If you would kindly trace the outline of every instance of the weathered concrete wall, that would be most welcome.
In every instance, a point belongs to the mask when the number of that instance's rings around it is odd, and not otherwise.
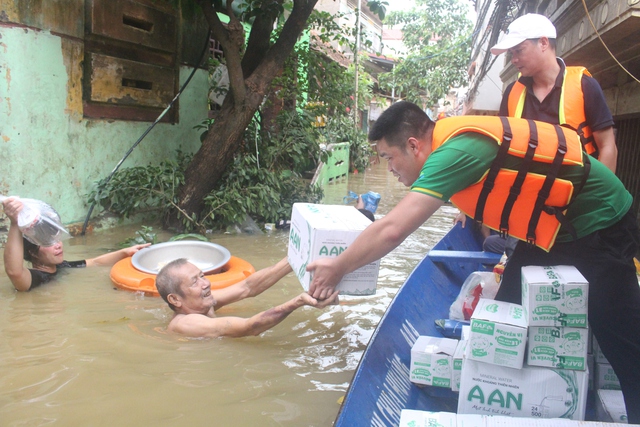
[[[48,30],[55,33],[77,38],[82,39],[84,35],[84,14],[85,0],[0,0],[0,22],[18,23],[29,27]]]
[[[2,0],[0,23],[0,194],[14,195],[45,200],[52,204],[59,212],[65,223],[83,221],[88,208],[85,199],[94,181],[106,177],[131,146],[149,126],[150,122],[137,122],[84,119],[82,115],[82,76],[83,46],[82,39],[61,35],[70,31],[51,32],[1,23],[17,18],[20,12],[17,1]],[[180,99],[179,124],[158,124],[125,162],[123,167],[153,163],[174,156],[176,148],[190,153],[200,147],[199,132],[192,128],[207,117],[207,72],[199,69]],[[192,69],[183,67],[180,71],[180,85],[187,78]],[[72,32],[78,30],[77,21],[73,21]],[[73,0],[73,4],[84,2]]]

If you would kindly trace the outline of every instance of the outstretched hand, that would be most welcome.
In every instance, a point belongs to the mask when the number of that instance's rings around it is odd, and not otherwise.
[[[305,305],[313,306],[314,307],[320,309],[327,307],[329,305],[337,305],[339,301],[338,298],[339,291],[334,291],[328,298],[321,300],[312,297],[306,292],[300,295]]]
[[[319,300],[324,300],[330,297],[338,284],[342,279],[343,275],[337,269],[335,261],[335,258],[319,258],[308,265],[306,270],[311,273],[313,278],[308,291],[309,295]]]
[[[151,245],[151,243],[147,243],[143,244],[140,244],[136,245],[126,248],[122,249],[123,253],[127,256],[125,257],[130,257],[132,256],[140,250],[147,247]]]

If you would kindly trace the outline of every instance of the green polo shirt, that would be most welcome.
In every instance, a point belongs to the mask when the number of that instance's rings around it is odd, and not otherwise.
[[[488,170],[498,151],[498,145],[492,138],[473,132],[467,132],[450,139],[431,154],[425,163],[418,178],[411,187],[411,191],[427,194],[444,201],[448,200],[456,193],[479,181]],[[608,227],[616,223],[625,215],[632,205],[632,196],[616,176],[607,167],[590,157],[591,167],[589,177],[585,185],[566,212],[566,216],[574,227],[579,238]],[[583,166],[562,166],[559,177],[573,182],[577,187],[581,181],[583,173]],[[518,171],[523,159],[513,156],[508,156],[504,167]],[[544,175],[549,168],[548,164],[535,163],[530,171]],[[556,242],[564,242],[572,240],[571,235],[561,227]]]

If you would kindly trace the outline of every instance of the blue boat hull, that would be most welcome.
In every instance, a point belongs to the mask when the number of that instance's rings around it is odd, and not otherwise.
[[[334,425],[345,427],[370,426],[398,426],[402,409],[457,412],[457,395],[449,390],[432,387],[419,387],[409,382],[410,349],[419,335],[442,336],[435,328],[435,319],[448,318],[450,306],[459,293],[461,285],[471,272],[485,270],[486,266],[476,260],[462,261],[455,257],[447,261],[433,261],[426,255],[400,289],[380,321],[360,362]],[[458,224],[434,246],[433,251],[481,251],[482,237],[472,231],[473,227],[462,228]]]

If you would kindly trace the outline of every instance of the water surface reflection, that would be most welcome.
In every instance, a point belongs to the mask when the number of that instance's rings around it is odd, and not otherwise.
[[[58,280],[28,293],[15,293],[4,273],[0,276],[0,298],[4,302],[0,315],[0,415],[3,426],[85,425],[100,426],[156,425],[163,426],[203,425],[228,426],[330,426],[339,410],[338,399],[344,395],[359,359],[381,315],[408,274],[427,251],[449,228],[455,210],[445,207],[382,261],[377,294],[369,297],[343,297],[341,305],[318,311],[312,308],[301,308],[275,328],[257,337],[237,339],[193,340],[168,335],[163,331],[172,313],[160,299],[114,289],[108,277],[108,269],[79,270],[63,276]],[[381,164],[363,174],[351,175],[348,182],[335,183],[327,188],[325,203],[340,203],[348,189],[362,194],[370,189],[382,195],[377,217],[387,213],[407,191]],[[288,233],[275,232],[264,235],[217,235],[212,240],[227,247],[233,254],[249,260],[258,269],[271,265],[286,255]],[[261,296],[220,310],[221,315],[249,316],[285,301],[299,293],[301,288],[294,276],[290,275]],[[98,254],[116,247],[117,243],[132,235],[138,227],[125,227],[67,241],[65,259],[77,259]]]

